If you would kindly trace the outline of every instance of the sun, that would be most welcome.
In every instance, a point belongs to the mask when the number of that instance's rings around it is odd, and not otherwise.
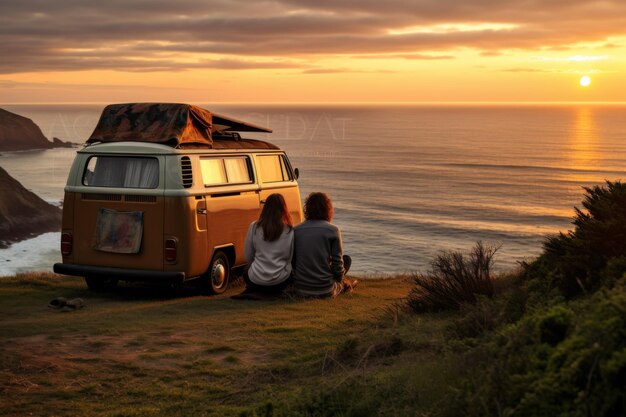
[[[589,76],[584,76],[580,78],[580,82],[579,80],[581,86],[586,87],[590,85],[591,84],[591,80]]]

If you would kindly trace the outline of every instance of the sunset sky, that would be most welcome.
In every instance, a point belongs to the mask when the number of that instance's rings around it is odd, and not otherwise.
[[[387,0],[383,1],[311,0],[241,1],[162,0],[140,1],[20,0],[0,3],[0,103],[27,103],[169,101],[200,103],[225,102],[351,102],[546,101],[626,101],[626,0]],[[592,82],[584,88],[579,82],[584,75]]]

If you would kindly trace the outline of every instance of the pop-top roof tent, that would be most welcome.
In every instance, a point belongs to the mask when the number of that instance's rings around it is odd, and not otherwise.
[[[217,149],[246,148],[279,149],[274,145],[264,141],[249,139],[242,139],[236,132],[257,132],[272,133],[270,129],[228,117],[212,113],[202,108],[188,104],[170,103],[129,103],[108,105],[104,108],[98,123],[87,143],[131,141],[159,143],[177,147],[207,147]]]

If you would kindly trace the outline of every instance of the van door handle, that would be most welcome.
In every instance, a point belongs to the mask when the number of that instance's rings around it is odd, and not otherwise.
[[[205,208],[198,208],[197,211],[198,214],[202,214],[203,215],[207,213],[207,209]]]

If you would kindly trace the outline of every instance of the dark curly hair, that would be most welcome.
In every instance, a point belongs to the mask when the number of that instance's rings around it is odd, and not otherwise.
[[[304,210],[305,220],[320,220],[331,221],[333,217],[334,213],[332,202],[327,194],[320,192],[314,192],[309,195],[305,201]]]

